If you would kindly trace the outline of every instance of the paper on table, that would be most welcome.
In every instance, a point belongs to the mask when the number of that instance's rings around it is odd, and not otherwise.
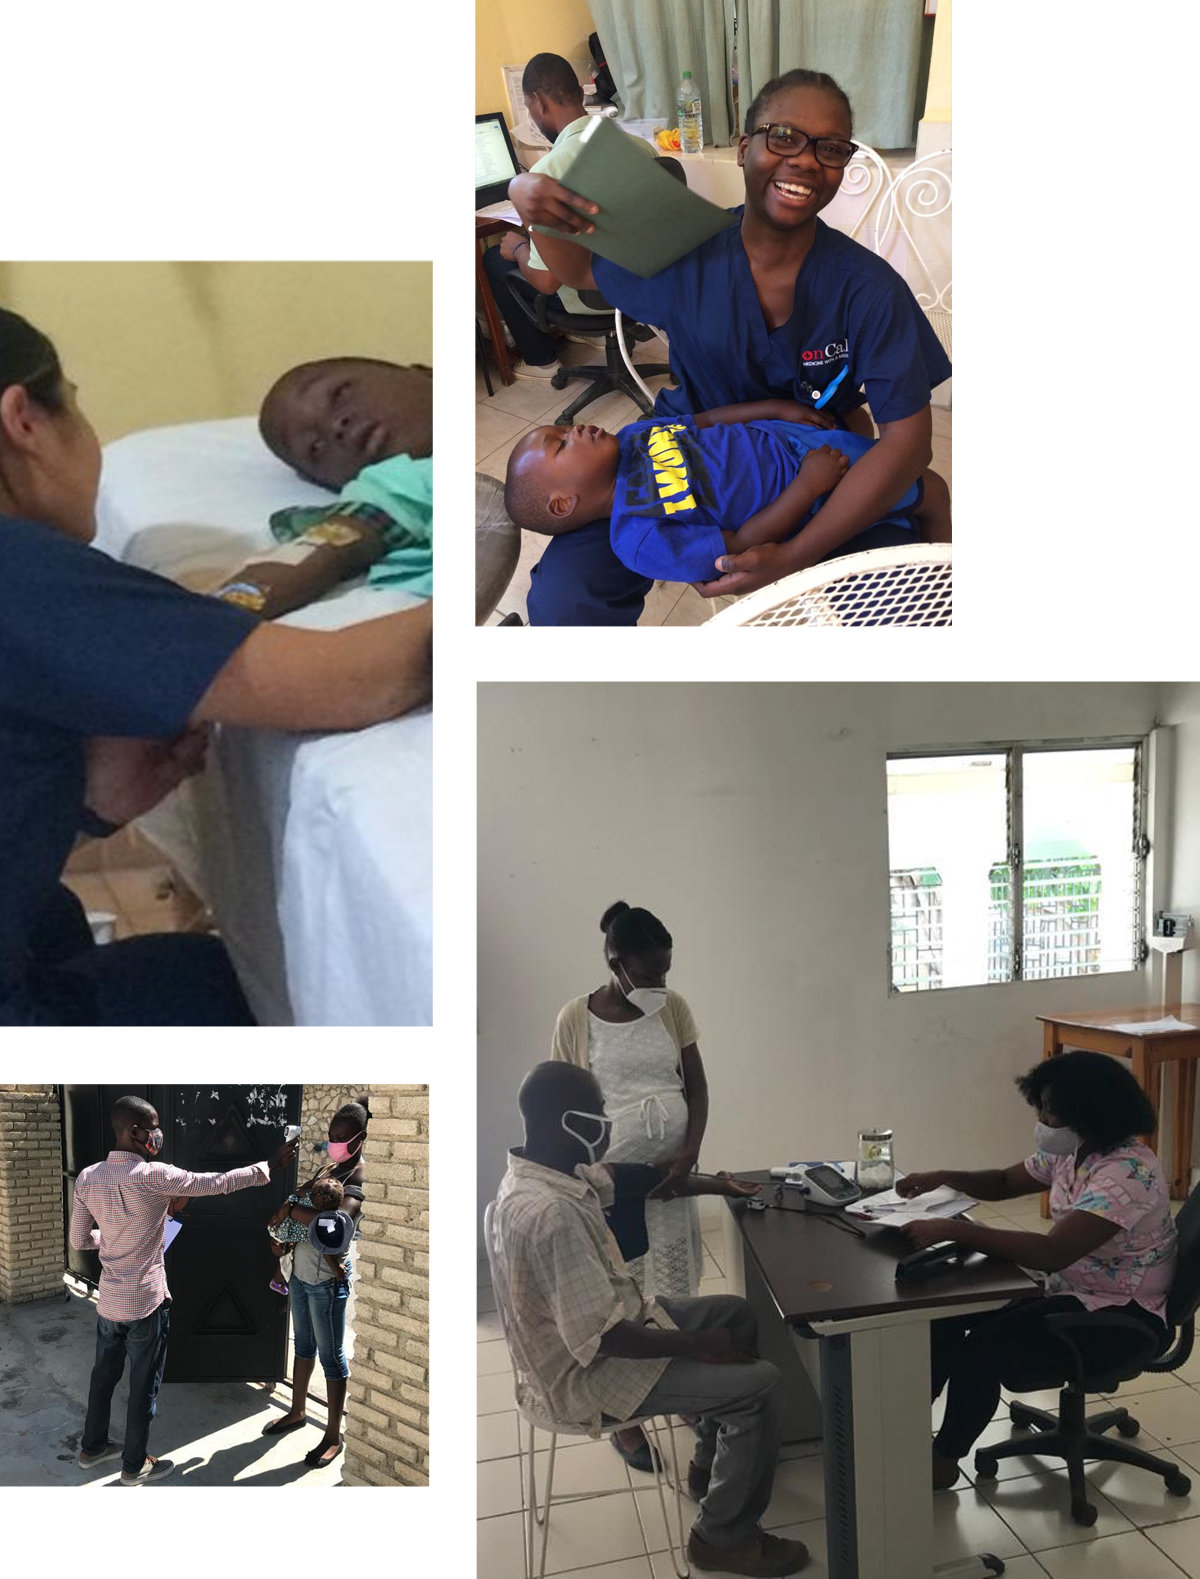
[[[1196,1025],[1181,1020],[1173,1014],[1169,1014],[1157,1020],[1151,1021],[1117,1023],[1107,1028],[1128,1034],[1143,1034],[1172,1031],[1185,1031],[1199,1029]]]
[[[851,1214],[897,1227],[916,1220],[928,1220],[956,1216],[977,1204],[973,1198],[944,1186],[907,1200],[894,1189],[879,1194],[845,1208]]]
[[[183,1225],[181,1221],[168,1216],[165,1223],[164,1246],[164,1253],[169,1250],[174,1240]]]

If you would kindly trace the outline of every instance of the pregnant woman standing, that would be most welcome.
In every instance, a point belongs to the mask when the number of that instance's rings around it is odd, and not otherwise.
[[[694,1020],[685,999],[664,984],[672,963],[672,937],[660,920],[649,911],[618,901],[606,910],[600,921],[610,978],[602,987],[567,1004],[558,1015],[551,1056],[590,1069],[599,1081],[613,1129],[606,1162],[650,1164],[667,1169],[671,1179],[681,1179],[696,1167],[707,1121],[708,1094]],[[694,1198],[646,1202],[647,1252],[629,1266],[646,1297],[694,1298],[700,1283],[703,1249]],[[615,1447],[636,1467],[650,1469],[649,1447],[639,1429],[613,1437]]]

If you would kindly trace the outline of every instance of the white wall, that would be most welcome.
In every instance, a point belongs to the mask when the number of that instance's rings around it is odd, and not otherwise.
[[[1194,915],[1193,947],[1184,953],[1182,985],[1184,1002],[1200,1000],[1200,683],[1178,683],[1162,686],[1161,712],[1164,722],[1174,726],[1173,825],[1167,888],[1162,900],[1163,907]]]
[[[1011,1080],[1041,1056],[1038,1011],[1125,1006],[1150,999],[1146,972],[890,997],[886,970],[889,928],[885,753],[898,748],[1144,733],[1154,721],[1160,688],[1152,685],[658,684],[479,685],[479,1185],[481,1206],[494,1192],[508,1146],[521,1139],[514,1093],[525,1070],[547,1055],[555,1014],[562,1003],[605,980],[598,916],[617,897],[654,910],[675,935],[674,985],[695,1010],[713,1099],[704,1166],[760,1168],[798,1156],[850,1156],[861,1125],[892,1125],[901,1167],[1004,1164],[1021,1155],[1032,1121]],[[1200,700],[1191,764],[1200,786]]]

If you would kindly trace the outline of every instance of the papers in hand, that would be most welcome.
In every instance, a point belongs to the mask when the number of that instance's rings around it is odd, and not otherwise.
[[[846,1207],[847,1212],[855,1216],[887,1226],[904,1227],[908,1222],[954,1217],[968,1210],[977,1203],[973,1198],[944,1186],[909,1199],[902,1198],[895,1189],[880,1193]]]
[[[164,1254],[169,1250],[175,1238],[180,1231],[183,1225],[181,1221],[168,1216],[165,1222],[164,1245]]]

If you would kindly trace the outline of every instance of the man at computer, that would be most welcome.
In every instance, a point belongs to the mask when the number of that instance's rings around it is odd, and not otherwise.
[[[553,338],[533,324],[510,294],[513,286],[531,301],[539,294],[556,297],[556,304],[570,313],[590,314],[598,310],[586,307],[576,291],[562,284],[545,266],[528,233],[508,232],[497,247],[489,248],[483,257],[497,305],[525,365],[514,370],[521,376],[548,378],[560,369]],[[532,168],[532,172],[559,177],[569,165],[576,142],[590,120],[584,110],[583,91],[569,62],[559,55],[546,52],[535,55],[526,66],[522,81],[525,107],[535,127],[554,145]],[[629,139],[650,158],[655,157],[651,145],[639,137]]]
[[[759,1188],[727,1177],[694,1174],[668,1185],[664,1168],[602,1165],[611,1129],[599,1083],[591,1071],[567,1062],[545,1062],[532,1069],[518,1092],[526,1143],[512,1150],[496,1203],[490,1245],[520,1401],[566,1425],[590,1432],[619,1421],[670,1413],[697,1418],[697,1442],[687,1488],[701,1506],[688,1541],[688,1557],[696,1570],[755,1576],[796,1574],[809,1556],[802,1543],[767,1535],[759,1523],[770,1501],[783,1422],[784,1381],[776,1366],[756,1357],[756,1320],[747,1301],[733,1296],[645,1301],[617,1246],[638,1234],[628,1212],[650,1193],[753,1195]]]

